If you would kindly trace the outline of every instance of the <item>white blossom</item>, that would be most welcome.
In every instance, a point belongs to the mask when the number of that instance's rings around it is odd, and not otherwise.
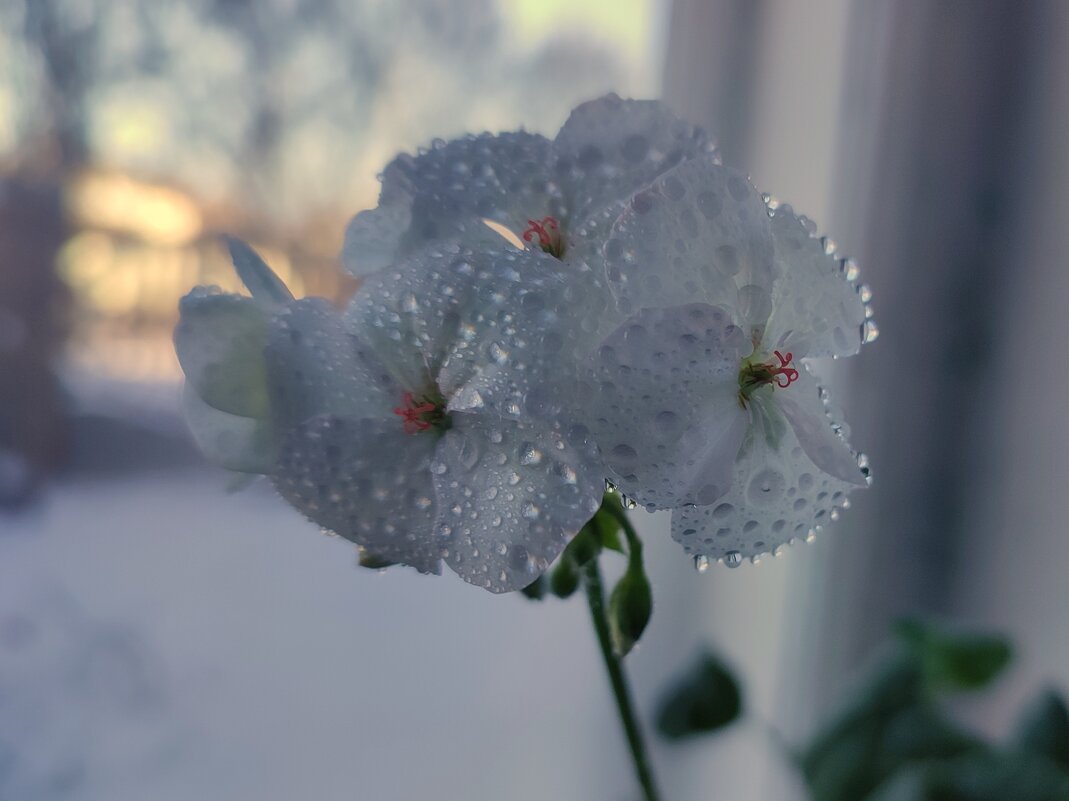
[[[207,452],[225,466],[268,474],[282,496],[315,523],[356,543],[378,559],[437,573],[442,559],[467,581],[497,592],[519,589],[535,579],[593,514],[600,500],[603,479],[586,454],[569,445],[555,424],[552,404],[539,392],[559,371],[559,354],[575,337],[584,298],[559,261],[540,251],[473,252],[447,245],[417,253],[366,281],[344,315],[319,298],[275,302],[269,312],[255,299],[197,291],[185,299],[175,341],[195,400],[217,412],[253,422],[265,443],[253,460],[232,446],[247,444],[226,434]],[[214,435],[201,430],[196,438],[203,444]]]
[[[388,165],[381,176],[382,188],[377,208],[359,213],[348,227],[343,258],[350,271],[358,275],[372,273],[432,241],[457,240],[469,247],[501,247],[502,239],[485,221],[507,229],[515,240],[546,251],[578,267],[588,266],[601,276],[601,246],[609,228],[632,195],[662,173],[693,157],[715,158],[715,148],[702,131],[679,120],[659,102],[627,100],[609,95],[577,106],[554,140],[522,131],[493,135],[488,133],[445,142],[440,140],[417,156],[401,155]]]
[[[268,392],[265,350],[271,316],[294,302],[289,290],[247,245],[231,238],[228,243],[237,272],[252,294],[252,298],[222,292],[214,287],[198,287],[180,301],[180,320],[174,334],[176,353],[186,376],[183,398],[186,418],[196,443],[210,460],[228,469],[253,474],[271,472],[277,443],[271,419],[271,403]]]
[[[757,555],[825,523],[844,502],[849,489],[865,485],[867,475],[845,441],[842,428],[828,416],[821,392],[802,359],[851,355],[876,334],[852,266],[840,260],[789,207],[767,205],[741,174],[705,159],[695,159],[667,172],[635,196],[615,224],[605,246],[607,276],[621,313],[628,316],[589,358],[580,417],[602,452],[612,483],[649,510],[673,508],[673,536],[696,556],[737,558]]]

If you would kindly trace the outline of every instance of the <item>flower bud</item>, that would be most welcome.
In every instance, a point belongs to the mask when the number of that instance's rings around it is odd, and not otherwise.
[[[612,592],[609,602],[609,623],[614,649],[618,656],[625,656],[639,640],[647,625],[652,614],[652,594],[651,587],[643,567],[641,555],[641,545],[637,540],[632,542],[628,568]]]

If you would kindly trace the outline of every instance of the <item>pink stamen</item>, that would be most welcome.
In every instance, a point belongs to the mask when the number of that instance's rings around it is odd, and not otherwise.
[[[785,356],[778,351],[774,351],[774,355],[779,359],[780,363],[779,367],[772,370],[771,376],[780,388],[785,388],[791,385],[795,381],[799,379],[799,371],[789,366],[793,358],[793,353],[789,352]],[[781,381],[781,377],[786,380]]]
[[[435,404],[424,399],[423,402],[418,403],[411,392],[404,392],[403,398],[404,407],[394,407],[393,413],[403,418],[403,426],[405,433],[414,434],[428,430],[432,427],[433,423],[425,418],[426,415],[436,413],[438,408]]]
[[[558,220],[550,215],[540,220],[528,220],[529,227],[522,234],[523,240],[530,243],[537,237],[539,247],[546,252],[560,259],[564,249]]]

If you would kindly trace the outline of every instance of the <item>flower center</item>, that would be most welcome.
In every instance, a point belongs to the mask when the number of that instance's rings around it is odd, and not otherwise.
[[[748,401],[757,390],[765,386],[775,386],[781,388],[786,388],[799,379],[799,371],[790,365],[793,359],[793,353],[789,352],[784,355],[778,350],[773,352],[778,364],[772,361],[766,362],[756,362],[744,361],[739,374],[739,400],[742,407],[746,408]]]
[[[436,390],[431,393],[418,396],[406,391],[403,395],[403,406],[395,407],[393,413],[402,418],[404,431],[408,434],[415,434],[434,429],[443,431],[449,428],[450,419],[445,409],[445,400]]]
[[[560,229],[559,221],[550,215],[540,220],[528,220],[529,227],[523,232],[522,237],[525,242],[532,243],[537,236],[537,244],[542,250],[558,259],[563,257],[565,250],[565,241]]]

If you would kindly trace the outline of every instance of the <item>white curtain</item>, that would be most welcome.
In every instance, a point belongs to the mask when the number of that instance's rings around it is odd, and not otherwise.
[[[1069,162],[1064,146],[1069,108],[1069,6],[1050,2],[899,2],[678,0],[674,8],[664,95],[682,111],[695,114],[724,141],[725,160],[749,170],[756,183],[813,217],[862,266],[862,276],[873,288],[881,339],[836,370],[833,390],[851,422],[853,444],[871,456],[876,482],[832,530],[750,576],[713,577],[710,632],[733,631],[724,648],[740,663],[764,663],[755,703],[789,737],[807,733],[903,612],[937,614],[1006,631],[1019,646],[1017,668],[988,702],[965,711],[992,732],[1005,731],[1010,713],[1042,682],[1069,683],[1069,644],[1058,615],[1069,601],[1069,535],[1067,371],[1060,366],[1061,345],[1069,333],[1069,278],[1066,270]],[[746,597],[744,612],[723,620],[728,597]],[[727,797],[789,797],[778,786]]]

